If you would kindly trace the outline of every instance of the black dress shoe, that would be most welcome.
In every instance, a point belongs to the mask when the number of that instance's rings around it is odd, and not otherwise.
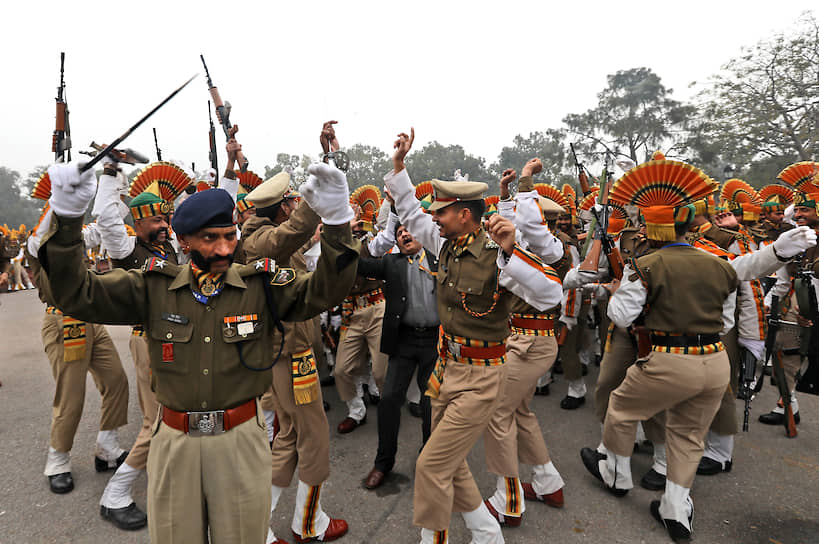
[[[582,406],[585,402],[585,397],[572,397],[567,395],[560,403],[560,408],[568,410],[574,410]]]
[[[380,396],[371,393],[367,384],[362,385],[363,393],[363,400],[366,405],[372,405],[374,406],[378,404],[380,400]]]
[[[666,476],[659,473],[652,468],[641,478],[640,484],[643,488],[654,491],[664,490],[666,483]]]
[[[421,407],[419,403],[410,402],[408,405],[408,409],[411,415],[417,418],[423,418],[423,412]]]
[[[691,537],[691,531],[685,527],[682,523],[672,519],[664,519],[659,511],[660,504],[660,500],[653,500],[650,505],[650,509],[652,516],[666,528],[671,539],[676,543],[690,541]],[[693,516],[693,510],[692,513],[689,517],[689,525],[690,527]]]
[[[130,451],[124,451],[114,462],[110,462],[95,456],[95,470],[98,472],[103,472],[117,469],[124,462],[128,455]]]
[[[601,481],[609,492],[618,497],[623,497],[628,493],[628,489],[618,489],[607,485],[600,474],[599,467],[599,461],[607,459],[606,455],[601,453],[596,450],[585,447],[581,449],[580,455],[584,465],[588,471],[600,481]]]
[[[70,472],[56,474],[48,477],[51,491],[57,494],[64,494],[74,490],[74,483],[73,478]]]
[[[730,472],[732,468],[732,461],[726,461],[724,465],[716,460],[703,456],[701,459],[697,469],[696,474],[701,475],[714,475],[723,472]]]
[[[772,411],[771,413],[765,414],[759,416],[759,422],[764,424],[771,425],[784,425],[785,421],[785,415],[782,413],[777,413]],[[799,424],[801,419],[798,412],[794,414],[794,420],[796,424]]]
[[[108,508],[104,506],[100,506],[100,514],[102,518],[112,523],[120,529],[125,530],[137,530],[147,526],[147,515],[133,502],[127,506],[122,508]]]
[[[541,386],[537,386],[535,391],[535,395],[544,396],[549,396],[550,394],[550,384],[548,384]]]

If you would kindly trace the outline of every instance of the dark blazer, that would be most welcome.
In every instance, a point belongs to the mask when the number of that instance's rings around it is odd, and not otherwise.
[[[396,354],[399,337],[399,328],[406,308],[407,280],[407,256],[400,253],[386,255],[380,259],[366,258],[360,258],[358,266],[358,274],[366,277],[384,280],[385,310],[382,327],[380,351],[388,355]],[[427,252],[425,257],[431,271],[438,271],[438,262],[436,257]]]

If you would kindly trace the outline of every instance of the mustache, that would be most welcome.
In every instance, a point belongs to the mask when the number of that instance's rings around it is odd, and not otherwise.
[[[216,255],[206,258],[199,252],[196,250],[190,250],[191,261],[201,270],[208,272],[210,272],[211,265],[219,261],[228,260],[228,264],[233,264],[233,255]]]
[[[168,237],[168,229],[163,227],[153,232],[149,233],[149,241],[152,242],[156,242],[159,237],[159,235],[163,233]]]

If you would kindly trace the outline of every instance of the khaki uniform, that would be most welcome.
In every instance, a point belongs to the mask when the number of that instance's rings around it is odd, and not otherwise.
[[[190,294],[195,283],[190,266],[177,266],[163,261],[153,262],[144,272],[115,270],[101,277],[85,272],[80,237],[81,220],[55,218],[43,247],[48,259],[48,275],[61,280],[53,286],[56,301],[79,318],[93,315],[101,322],[120,324],[143,324],[147,333],[154,391],[160,404],[177,411],[207,411],[234,408],[262,395],[271,383],[271,373],[259,370],[273,362],[279,346],[264,287],[269,285],[272,304],[281,319],[292,321],[306,320],[340,301],[337,293],[353,283],[356,267],[358,245],[351,239],[349,226],[326,226],[322,238],[322,254],[314,274],[298,275],[265,259],[243,266],[233,264],[225,275],[223,291],[203,305]],[[264,423],[258,416],[218,435],[195,437],[168,427],[158,419],[148,462],[148,515],[151,540],[156,542],[185,541],[203,534],[207,525],[214,540],[263,541],[269,518],[271,465]],[[244,316],[253,323],[252,330],[237,334],[237,327],[228,327],[233,316]]]
[[[701,355],[664,352],[655,347],[647,359],[629,368],[622,384],[611,393],[605,421],[603,441],[606,449],[619,456],[630,458],[638,421],[645,420],[663,410],[667,411],[666,432],[668,464],[668,481],[690,489],[703,451],[703,441],[709,424],[717,410],[729,378],[729,361],[724,351]],[[642,280],[647,290],[645,326],[655,332],[718,335],[723,329],[722,310],[724,302],[738,284],[736,274],[729,264],[692,247],[667,247],[637,259],[637,269],[628,280]]]
[[[285,343],[281,358],[287,364],[275,364],[272,370],[272,386],[262,398],[262,408],[276,412],[279,424],[279,431],[274,440],[272,449],[273,485],[288,488],[297,465],[299,469],[299,479],[310,486],[319,486],[329,475],[329,427],[323,407],[323,401],[320,387],[316,384],[317,398],[306,404],[297,404],[294,395],[290,360],[292,355],[312,349],[314,325],[312,320],[285,324]],[[267,257],[303,272],[307,272],[304,258],[298,251],[313,234],[320,218],[303,202],[285,223],[276,225],[270,219],[254,216],[247,220],[242,230],[246,257],[249,262]]]
[[[78,359],[66,362],[64,350],[64,324],[68,318],[54,308],[50,285],[37,259],[29,255],[39,292],[40,299],[50,306],[43,319],[42,336],[44,350],[49,360],[56,386],[52,409],[50,444],[57,452],[70,452],[75,434],[82,415],[87,375],[90,371],[102,398],[99,430],[113,430],[127,423],[128,398],[129,394],[127,377],[115,347],[105,327],[92,323],[85,323],[85,353]]]
[[[334,373],[337,390],[342,401],[347,402],[356,397],[356,377],[367,374],[366,366],[368,352],[372,363],[372,372],[378,388],[382,388],[386,375],[388,356],[380,351],[381,333],[385,307],[383,294],[373,294],[382,288],[384,282],[358,276],[345,301],[346,305],[352,306],[352,315],[347,319],[343,318],[342,325],[343,329],[337,350]],[[372,257],[364,244],[362,244],[361,253],[362,258]],[[379,300],[375,303],[365,300],[368,296]]]
[[[447,352],[444,379],[437,397],[431,399],[432,415],[432,433],[417,460],[414,493],[413,524],[436,531],[445,531],[448,527],[452,511],[470,512],[481,506],[482,498],[465,458],[489,422],[503,395],[503,387],[506,377],[506,365],[463,364]],[[497,275],[497,249],[481,228],[476,237],[460,256],[456,255],[451,241],[446,241],[439,255],[437,306],[442,328],[446,334],[472,339],[493,342],[503,342],[509,334],[508,320],[515,297],[511,292],[502,292],[491,312],[480,317],[472,317],[464,307],[464,302],[470,311],[482,314],[492,307]],[[463,302],[460,293],[466,294]]]
[[[151,387],[151,363],[145,331],[141,325],[133,328],[131,337],[129,341],[129,350],[134,363],[139,403],[143,415],[142,426],[132,447],[125,461],[131,467],[142,471],[146,468],[153,426],[159,413],[159,404]],[[137,238],[133,252],[125,258],[113,260],[114,267],[128,270],[141,268],[149,258],[164,258],[150,246]],[[167,262],[177,265],[177,257],[175,249],[170,242],[166,241],[162,245]]]

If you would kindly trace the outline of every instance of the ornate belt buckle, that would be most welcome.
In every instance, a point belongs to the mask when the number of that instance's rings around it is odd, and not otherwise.
[[[224,432],[224,410],[203,412],[188,412],[188,434],[191,436],[202,436],[220,434]]]
[[[456,359],[461,357],[461,344],[454,342],[447,342],[447,346],[449,353],[455,357]]]

